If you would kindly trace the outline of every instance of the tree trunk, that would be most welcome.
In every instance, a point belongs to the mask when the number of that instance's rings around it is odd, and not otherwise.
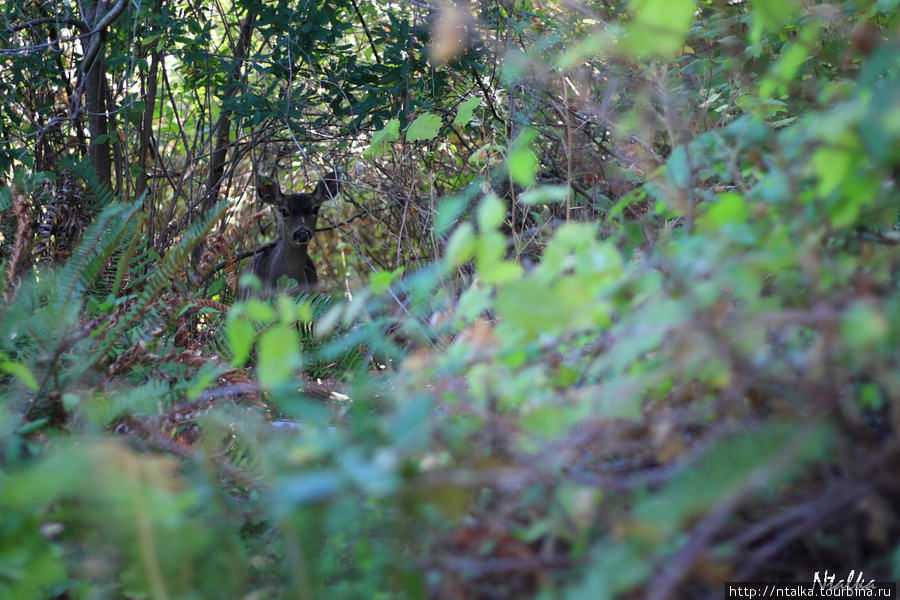
[[[231,111],[223,108],[217,121],[211,133],[211,137],[215,142],[215,147],[212,153],[207,188],[207,193],[202,206],[202,211],[206,212],[217,202],[223,177],[228,147],[230,143],[230,131]],[[234,52],[236,63],[231,82],[238,82],[241,77],[241,64],[250,42],[250,38],[255,14],[251,12],[246,17],[241,26],[240,36]],[[237,93],[236,86],[231,93],[232,96]]]
[[[161,54],[154,44],[146,88],[146,106],[140,134],[140,142],[138,165],[140,172],[138,176],[135,192],[136,198],[140,198],[147,188],[147,180],[148,159],[152,137],[152,128],[158,84],[158,76]],[[156,15],[161,13],[164,0],[157,0]]]
[[[82,84],[85,96],[84,109],[87,114],[90,141],[89,156],[92,164],[101,182],[111,187],[111,178],[112,166],[107,109],[112,100],[105,97],[105,71],[103,58],[106,30],[121,14],[127,5],[127,0],[118,0],[114,6],[110,9],[108,0],[98,0],[95,4],[84,7],[84,20],[94,34],[83,39],[84,49],[84,56],[81,68]]]
[[[85,40],[85,62],[84,66],[85,108],[87,116],[90,140],[89,157],[101,183],[111,187],[111,157],[108,124],[104,94],[104,84],[103,43],[106,32],[98,31]],[[106,0],[100,0],[97,4],[87,9],[86,21],[94,28],[106,10],[108,4]],[[93,59],[87,64],[93,52]]]

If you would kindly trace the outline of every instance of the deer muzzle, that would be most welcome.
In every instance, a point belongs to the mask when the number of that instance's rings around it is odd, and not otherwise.
[[[312,237],[312,232],[307,228],[301,228],[295,230],[292,235],[292,238],[295,244],[307,244],[311,241]]]

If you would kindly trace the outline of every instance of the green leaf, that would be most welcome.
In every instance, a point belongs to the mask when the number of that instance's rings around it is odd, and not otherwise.
[[[574,426],[583,421],[584,415],[576,408],[554,405],[542,405],[524,414],[519,421],[521,427],[526,430],[548,439],[558,439]]]
[[[469,205],[480,193],[480,188],[475,185],[471,185],[458,194],[444,199],[437,208],[437,213],[435,217],[435,226],[438,232],[444,234],[451,227],[456,224]]]
[[[627,28],[626,48],[634,55],[640,57],[655,56],[672,57],[683,44],[694,17],[696,6],[695,0],[631,0],[630,11],[634,16]]]
[[[381,294],[388,290],[397,280],[402,275],[405,269],[401,267],[392,271],[379,271],[370,276],[369,283],[372,292],[376,294]]]
[[[492,302],[493,288],[489,286],[481,286],[476,282],[468,289],[462,293],[456,307],[457,315],[468,322],[472,322],[487,310],[492,307]]]
[[[846,309],[841,327],[842,336],[848,345],[857,349],[868,349],[885,338],[890,328],[890,324],[884,314],[876,308],[865,302],[857,302]]]
[[[464,126],[468,124],[472,119],[474,114],[474,110],[480,106],[480,99],[476,96],[473,97],[461,103],[458,109],[456,117],[454,118],[453,125]]]
[[[228,323],[226,332],[228,340],[232,350],[232,365],[236,367],[240,367],[244,365],[250,354],[255,335],[255,330],[250,320],[241,316],[233,319]]]
[[[856,161],[854,156],[849,149],[827,146],[816,151],[812,157],[812,164],[819,178],[817,190],[820,195],[827,196],[837,189],[849,175]]]
[[[272,389],[284,384],[293,378],[294,370],[301,365],[300,341],[297,330],[292,326],[279,324],[263,332],[259,340],[259,358],[258,375],[260,384],[265,388]]]
[[[517,138],[510,150],[508,161],[508,168],[511,176],[514,182],[524,187],[531,186],[534,182],[535,176],[539,166],[538,158],[532,147],[533,142],[537,135],[536,131],[532,129],[528,129]]]
[[[570,587],[563,596],[563,600],[610,600],[622,596],[623,592],[645,581],[653,572],[652,563],[645,558],[635,544],[616,543],[607,535],[592,548],[584,577],[576,584]]]
[[[272,496],[276,499],[275,506],[276,514],[286,514],[289,509],[297,505],[301,505],[322,500],[336,494],[341,488],[341,481],[335,474],[329,471],[321,471],[302,474],[280,480],[277,492]]]
[[[400,123],[398,119],[391,119],[384,128],[374,134],[372,140],[371,144],[367,150],[362,154],[369,158],[379,158],[386,152],[387,148],[390,143],[399,139],[399,133]]]
[[[483,282],[489,284],[498,284],[513,280],[521,275],[522,269],[520,265],[512,261],[503,259],[507,245],[505,236],[495,230],[483,233],[476,246],[476,267]]]
[[[417,118],[408,128],[406,132],[406,137],[407,141],[429,140],[437,137],[439,131],[442,123],[440,116],[433,113],[425,113]]]
[[[274,320],[276,316],[276,312],[274,308],[270,303],[257,298],[249,298],[244,305],[244,311],[250,318],[260,323],[267,324]]]
[[[734,192],[727,192],[717,196],[716,202],[710,204],[705,212],[698,220],[698,224],[702,227],[708,229],[716,229],[731,223],[741,223],[746,221],[751,214],[744,198],[740,193]]]
[[[801,31],[800,40],[791,44],[784,49],[778,62],[771,69],[771,73],[760,83],[759,96],[763,99],[769,99],[776,91],[783,95],[789,92],[790,86],[800,70],[809,57],[811,49],[816,47],[821,27],[812,24]]]
[[[26,365],[16,362],[7,360],[0,363],[0,370],[4,371],[20,379],[26,386],[34,391],[37,391],[39,386],[33,375]]]
[[[476,245],[476,237],[475,230],[472,224],[468,222],[464,222],[456,229],[445,247],[444,254],[445,263],[447,267],[452,268],[460,265],[471,259],[474,254]]]
[[[62,401],[64,409],[68,412],[70,412],[74,409],[80,404],[81,400],[80,396],[75,393],[66,393],[62,395]]]
[[[767,31],[774,31],[781,28],[784,23],[798,9],[798,0],[753,0],[752,5],[754,9],[753,17],[758,28]]]
[[[531,205],[539,205],[566,201],[569,194],[569,189],[567,186],[559,185],[554,186],[550,185],[543,185],[522,194],[518,197],[519,202]]]
[[[500,228],[506,219],[507,213],[506,205],[493,193],[489,193],[480,201],[477,213],[478,224],[480,232],[486,232]]]
[[[687,188],[691,181],[691,176],[690,165],[686,148],[682,145],[673,150],[666,164],[666,173],[669,179],[678,187],[683,189]]]

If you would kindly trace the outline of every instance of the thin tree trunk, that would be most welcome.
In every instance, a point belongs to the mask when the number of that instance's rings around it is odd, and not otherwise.
[[[204,214],[208,210],[217,202],[222,182],[230,139],[231,111],[223,108],[217,121],[212,130],[212,137],[216,146],[212,153],[206,195],[201,209]],[[255,13],[249,12],[241,25],[240,36],[234,52],[236,64],[230,83],[236,83],[241,79],[242,65],[250,40]],[[236,85],[231,93],[232,96],[237,93]]]
[[[86,40],[85,63],[85,109],[87,116],[90,139],[89,157],[101,183],[111,187],[111,159],[109,135],[105,106],[104,89],[103,40],[106,32],[98,31]],[[108,4],[106,0],[101,0],[91,8],[87,20],[93,28],[105,12]],[[91,53],[95,53],[89,63]]]
[[[84,109],[87,114],[90,141],[89,156],[92,164],[101,182],[111,187],[112,162],[107,110],[111,100],[105,97],[105,71],[103,58],[106,30],[121,14],[127,5],[127,0],[118,0],[114,6],[108,10],[109,0],[98,0],[98,3],[85,7],[84,20],[89,26],[94,35],[84,38],[84,56],[81,68],[85,98]]]
[[[135,198],[140,198],[147,188],[148,174],[148,158],[152,141],[152,129],[158,85],[158,76],[161,53],[158,49],[154,49],[152,53],[151,62],[146,88],[146,105],[140,135],[140,143],[138,163],[139,172],[135,190]],[[160,14],[165,0],[157,0],[156,14]]]

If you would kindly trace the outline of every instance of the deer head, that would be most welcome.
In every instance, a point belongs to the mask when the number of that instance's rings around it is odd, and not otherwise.
[[[318,281],[315,266],[308,254],[308,247],[315,234],[319,210],[323,203],[335,197],[339,192],[340,187],[337,171],[321,179],[312,193],[283,194],[278,183],[261,179],[257,186],[258,195],[261,201],[273,207],[278,224],[279,240],[275,246],[257,255],[252,265],[252,271],[263,283],[264,288],[273,289],[278,279],[285,276],[296,281],[299,285],[298,291],[308,291],[315,288]]]

